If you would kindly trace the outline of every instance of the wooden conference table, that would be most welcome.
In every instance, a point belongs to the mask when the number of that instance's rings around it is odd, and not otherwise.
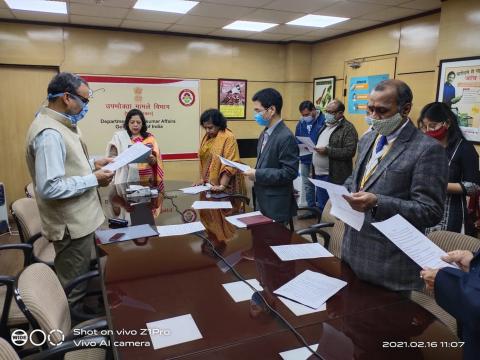
[[[456,348],[458,339],[431,314],[407,298],[357,279],[349,267],[336,258],[323,258],[282,262],[269,246],[306,242],[303,238],[276,223],[255,226],[249,229],[238,229],[226,222],[224,213],[219,210],[202,210],[195,213],[189,209],[193,201],[198,199],[199,195],[184,195],[180,192],[168,190],[189,186],[185,182],[166,183],[166,196],[144,202],[150,207],[157,208],[153,217],[143,211],[146,223],[154,220],[157,225],[181,223],[185,220],[201,220],[207,230],[204,234],[212,241],[218,252],[228,259],[241,259],[234,267],[245,279],[257,279],[264,288],[262,293],[272,306],[311,344],[319,344],[318,352],[326,359],[461,359],[461,350]],[[119,242],[98,246],[102,258],[102,282],[109,326],[114,332],[111,340],[119,342],[150,342],[149,334],[141,334],[147,323],[190,313],[204,338],[155,350],[150,346],[114,346],[114,356],[119,359],[220,359],[280,359],[279,353],[303,346],[292,332],[278,318],[248,301],[235,303],[221,284],[240,280],[230,271],[223,272],[208,242],[194,234],[182,236],[160,237]],[[272,292],[307,269],[348,281],[347,286],[327,301],[326,311],[296,317]],[[127,205],[121,188],[113,186],[102,191],[101,196],[106,211],[121,216],[132,215],[138,205]],[[130,333],[120,334],[123,329]]]

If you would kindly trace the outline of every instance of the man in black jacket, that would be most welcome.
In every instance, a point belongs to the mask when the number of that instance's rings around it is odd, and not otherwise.
[[[288,223],[291,218],[296,215],[297,205],[294,196],[293,180],[298,176],[299,160],[299,152],[297,143],[293,134],[284,123],[281,117],[281,111],[283,103],[281,94],[274,89],[268,88],[259,91],[252,98],[255,113],[254,117],[259,126],[266,126],[259,138],[257,149],[257,161],[255,169],[248,170],[243,174],[254,181],[254,190],[256,198],[256,206],[262,213],[278,222]]]
[[[355,155],[358,139],[358,135],[354,126],[344,116],[345,105],[340,101],[335,99],[330,102],[325,109],[325,124],[320,130],[315,142],[316,146],[312,161],[314,174],[316,179],[322,180],[341,185],[352,174],[353,166],[353,158]],[[316,204],[322,211],[328,199],[328,195],[324,189],[316,187]]]

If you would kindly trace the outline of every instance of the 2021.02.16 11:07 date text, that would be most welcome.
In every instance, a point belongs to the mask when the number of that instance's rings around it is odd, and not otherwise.
[[[382,341],[382,348],[460,348],[464,346],[464,342],[458,341],[433,341],[429,342],[415,341]]]

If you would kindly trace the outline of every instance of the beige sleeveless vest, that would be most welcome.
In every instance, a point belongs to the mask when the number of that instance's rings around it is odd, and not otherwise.
[[[72,198],[64,199],[47,200],[36,196],[38,206],[42,223],[42,233],[47,240],[54,241],[62,240],[67,228],[72,239],[83,237],[96,230],[104,221],[104,216],[96,188],[92,188],[80,195]],[[85,176],[92,173],[85,146],[81,140],[81,134],[79,129],[71,125],[70,121],[62,115],[48,108],[44,107],[33,121],[27,133],[26,146],[26,156],[28,168],[34,184],[36,185],[34,142],[37,135],[46,129],[54,129],[61,134],[66,148],[65,177],[78,176]]]

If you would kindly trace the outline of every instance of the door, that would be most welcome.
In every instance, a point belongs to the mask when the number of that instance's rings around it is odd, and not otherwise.
[[[46,98],[48,83],[57,72],[56,68],[42,68],[17,66],[0,66],[0,78],[2,82],[0,89],[0,151],[1,157],[0,182],[4,182],[8,207],[15,200],[25,196],[24,188],[31,180],[27,168],[25,156],[25,139],[27,130],[42,102]]]

